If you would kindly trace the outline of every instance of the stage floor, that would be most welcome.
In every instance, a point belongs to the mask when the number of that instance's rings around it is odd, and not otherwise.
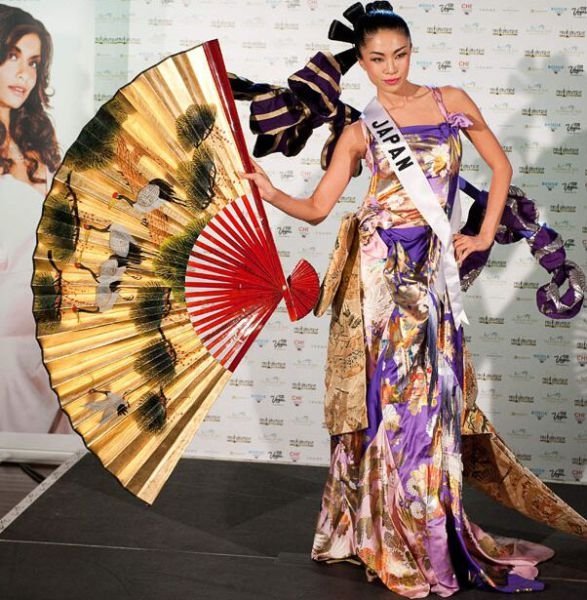
[[[361,600],[401,598],[377,583],[367,583],[363,569],[349,564],[325,565],[311,561],[309,555],[326,469],[306,466],[182,459],[152,508],[139,501],[119,486],[92,455],[86,454],[61,467],[0,522],[0,600],[165,600],[170,599],[257,600],[262,599]],[[537,596],[540,600],[572,600],[587,596],[587,545],[583,540],[551,530],[498,505],[476,491],[465,488],[465,507],[471,519],[490,532],[541,542],[557,550],[554,558],[541,566],[541,578],[548,588]],[[587,514],[586,489],[575,485],[554,484],[552,488],[582,514]],[[492,600],[510,595],[469,590],[459,593],[458,598]]]

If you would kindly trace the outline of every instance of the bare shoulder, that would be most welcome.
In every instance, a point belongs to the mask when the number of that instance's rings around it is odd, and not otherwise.
[[[474,109],[478,110],[476,105],[472,98],[468,95],[466,91],[460,87],[447,85],[439,87],[445,106],[449,112],[469,112]]]

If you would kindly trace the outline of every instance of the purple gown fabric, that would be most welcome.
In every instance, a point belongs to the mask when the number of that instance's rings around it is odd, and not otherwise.
[[[331,463],[314,540],[312,557],[322,561],[357,559],[367,567],[368,575],[379,578],[392,591],[410,598],[422,598],[431,592],[448,597],[464,586],[471,586],[506,592],[543,589],[543,584],[535,580],[537,570],[535,564],[552,556],[551,549],[529,542],[489,535],[468,520],[462,507],[461,423],[463,416],[463,333],[456,329],[447,295],[438,293],[435,286],[440,254],[439,242],[406,194],[367,131],[363,128],[368,141],[367,162],[372,174],[369,190],[357,214],[359,220],[362,299],[367,361],[367,403],[369,424],[366,430],[333,436]],[[461,152],[459,129],[471,124],[463,114],[447,114],[437,90],[432,90],[445,120],[439,124],[408,127],[401,129],[445,211],[450,215],[456,192]]]

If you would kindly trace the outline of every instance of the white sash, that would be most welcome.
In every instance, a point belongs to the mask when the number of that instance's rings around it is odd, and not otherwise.
[[[439,293],[447,290],[457,329],[464,323],[469,324],[463,307],[458,267],[455,260],[452,235],[460,228],[461,209],[458,193],[456,195],[450,222],[429,183],[401,132],[376,97],[365,108],[361,117],[384,152],[397,177],[418,210],[441,242],[440,266],[436,286]]]

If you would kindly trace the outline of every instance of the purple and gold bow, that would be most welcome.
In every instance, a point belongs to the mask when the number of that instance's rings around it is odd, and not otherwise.
[[[253,156],[260,157],[275,152],[280,152],[286,156],[297,155],[305,145],[314,130],[324,124],[330,125],[331,133],[324,146],[321,157],[321,165],[324,170],[329,165],[336,142],[345,126],[357,120],[360,115],[358,111],[340,100],[340,91],[341,66],[336,57],[328,53],[318,52],[303,68],[291,75],[288,79],[289,88],[255,83],[233,74],[228,74],[236,100],[250,100],[250,130],[258,136],[253,151]]]

